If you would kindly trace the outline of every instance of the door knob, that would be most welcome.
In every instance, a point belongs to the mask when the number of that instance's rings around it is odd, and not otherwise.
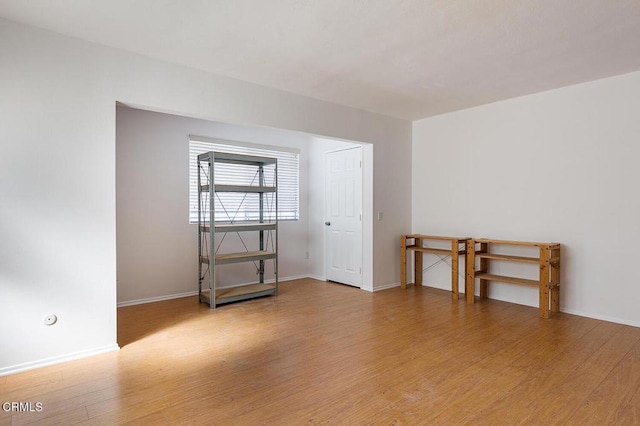
[[[331,222],[330,221],[326,221],[325,224],[326,226],[330,226],[331,224]]]

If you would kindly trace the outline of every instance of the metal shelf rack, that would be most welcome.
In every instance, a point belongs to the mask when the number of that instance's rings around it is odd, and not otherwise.
[[[208,304],[213,309],[222,304],[270,295],[278,295],[278,268],[277,237],[278,231],[277,210],[277,159],[272,158],[211,151],[199,155],[197,160],[198,172],[198,237],[199,259],[199,302]],[[256,267],[260,282],[229,287],[220,287],[216,281],[216,266],[241,262],[252,262]],[[218,195],[222,193],[234,193],[243,194],[240,203],[244,203],[247,197],[257,197],[257,215],[249,220],[236,220],[237,211],[230,213]],[[239,167],[238,175],[255,174],[251,184],[247,185],[245,181],[235,182],[216,182],[216,165],[224,163]],[[241,251],[225,252],[220,249],[227,233],[236,233],[241,240],[245,250]],[[257,244],[258,250],[249,249],[240,233],[254,233],[258,239]],[[273,260],[274,280],[265,281],[265,262]],[[272,184],[266,182],[265,177],[267,170],[273,178]]]

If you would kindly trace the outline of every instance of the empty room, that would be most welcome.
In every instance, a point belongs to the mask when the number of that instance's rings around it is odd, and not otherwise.
[[[0,425],[45,424],[242,424],[640,424],[640,287],[635,276],[634,243],[640,235],[640,167],[640,2],[627,0],[458,2],[357,0],[335,1],[35,1],[0,0]]]

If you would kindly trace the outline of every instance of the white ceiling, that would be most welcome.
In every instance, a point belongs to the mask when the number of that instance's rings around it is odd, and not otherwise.
[[[167,0],[0,0],[0,16],[72,36],[204,70],[332,102],[411,120],[582,82],[640,70],[640,0]]]

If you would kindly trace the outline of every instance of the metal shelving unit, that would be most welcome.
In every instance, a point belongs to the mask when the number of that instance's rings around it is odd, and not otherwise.
[[[220,304],[277,294],[278,290],[277,217],[277,162],[276,158],[244,155],[212,151],[198,155],[198,189],[199,301],[208,304],[213,309]],[[216,281],[216,266],[241,262],[252,262],[256,267],[260,282],[230,287],[220,287]],[[236,221],[237,210],[230,213],[218,195],[222,193],[235,193],[242,194],[240,204],[244,203],[247,197],[258,197],[256,217]],[[215,166],[224,163],[239,167],[239,175],[253,173],[252,183],[248,186],[245,181],[238,184],[226,182],[216,182]],[[222,245],[228,233],[237,234],[246,250],[240,252],[223,252]],[[273,261],[274,280],[265,281],[265,267],[267,261]],[[252,232],[257,240],[257,250],[250,250],[242,235],[249,235],[250,239]],[[266,171],[273,177],[273,182],[267,183],[265,179]]]

